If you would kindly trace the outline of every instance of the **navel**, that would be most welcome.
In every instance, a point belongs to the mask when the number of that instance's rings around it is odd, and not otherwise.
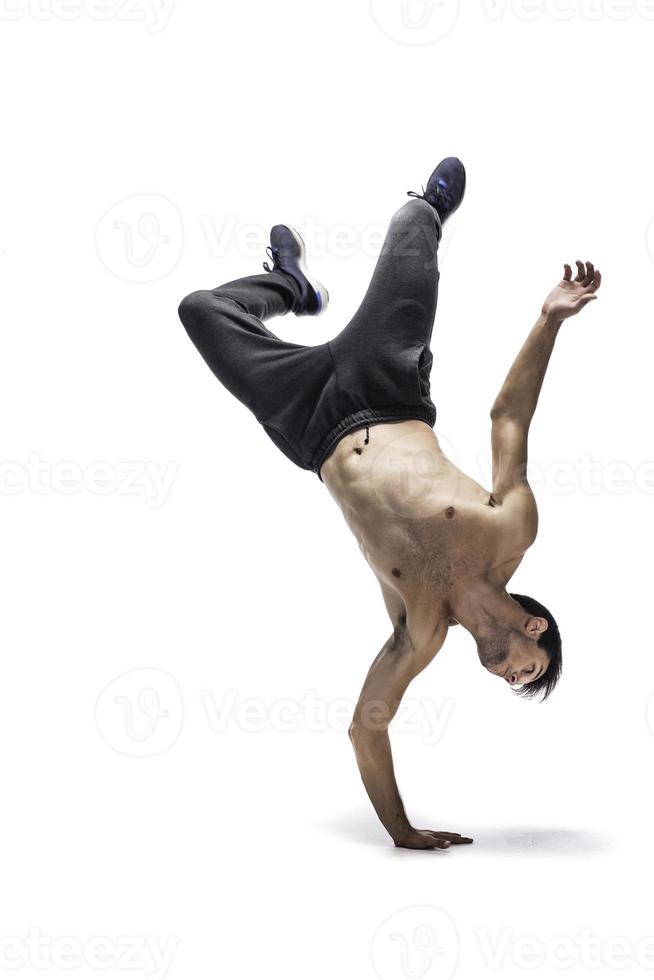
[[[452,506],[451,506],[446,509],[445,514],[446,518],[450,519],[454,518],[456,512],[454,507]]]
[[[397,578],[401,577],[401,572],[399,568],[394,567],[393,569],[392,567],[392,575]]]

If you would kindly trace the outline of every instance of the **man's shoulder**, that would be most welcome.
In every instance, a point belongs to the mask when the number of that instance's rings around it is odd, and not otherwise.
[[[503,496],[502,500],[492,508],[494,516],[500,527],[504,538],[515,546],[521,546],[523,551],[531,545],[537,536],[538,526],[538,511],[535,497],[528,483],[523,482],[513,488]]]
[[[407,603],[405,626],[406,633],[411,649],[422,656],[430,658],[440,650],[446,638],[449,627],[449,618],[444,604],[436,602],[428,603],[423,600]]]
[[[517,488],[505,496],[501,505],[493,509],[493,518],[496,522],[497,535],[493,569],[497,574],[500,584],[505,585],[513,575],[522,561],[525,554],[537,538],[538,526],[538,512],[536,502],[530,488],[526,484],[524,488]]]

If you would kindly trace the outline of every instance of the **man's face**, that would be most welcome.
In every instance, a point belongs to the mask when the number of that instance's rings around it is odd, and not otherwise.
[[[538,644],[538,640],[547,627],[547,621],[538,617],[531,617],[521,631],[497,625],[494,631],[488,635],[478,639],[478,653],[481,663],[490,672],[502,678],[511,686],[528,684],[540,678],[549,666],[550,657]]]

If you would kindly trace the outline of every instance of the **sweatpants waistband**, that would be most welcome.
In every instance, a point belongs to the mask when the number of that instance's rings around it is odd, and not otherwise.
[[[414,419],[423,421],[433,427],[436,419],[436,411],[420,406],[386,406],[378,408],[364,408],[343,418],[332,428],[321,442],[312,459],[310,467],[318,476],[321,481],[320,470],[326,459],[343,437],[350,432],[362,427],[371,422],[380,423]]]

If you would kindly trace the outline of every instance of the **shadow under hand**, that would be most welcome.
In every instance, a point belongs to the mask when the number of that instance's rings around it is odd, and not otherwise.
[[[447,853],[465,853],[469,858],[473,855],[496,855],[528,857],[551,857],[555,855],[580,856],[595,854],[612,850],[614,846],[609,839],[593,831],[555,827],[476,827],[465,824],[465,834],[474,838],[474,844],[451,848]],[[393,849],[392,843],[381,825],[364,810],[356,810],[320,823],[323,829],[348,839],[360,845]],[[432,853],[424,850],[412,853]],[[417,822],[421,827],[429,824]],[[410,853],[406,851],[395,851],[395,853]]]
[[[496,854],[500,853],[524,856],[551,856],[555,854],[579,855],[600,853],[612,849],[612,843],[595,832],[578,829],[518,827],[496,828],[477,828],[469,831],[475,842],[473,846],[477,853],[481,852]]]

